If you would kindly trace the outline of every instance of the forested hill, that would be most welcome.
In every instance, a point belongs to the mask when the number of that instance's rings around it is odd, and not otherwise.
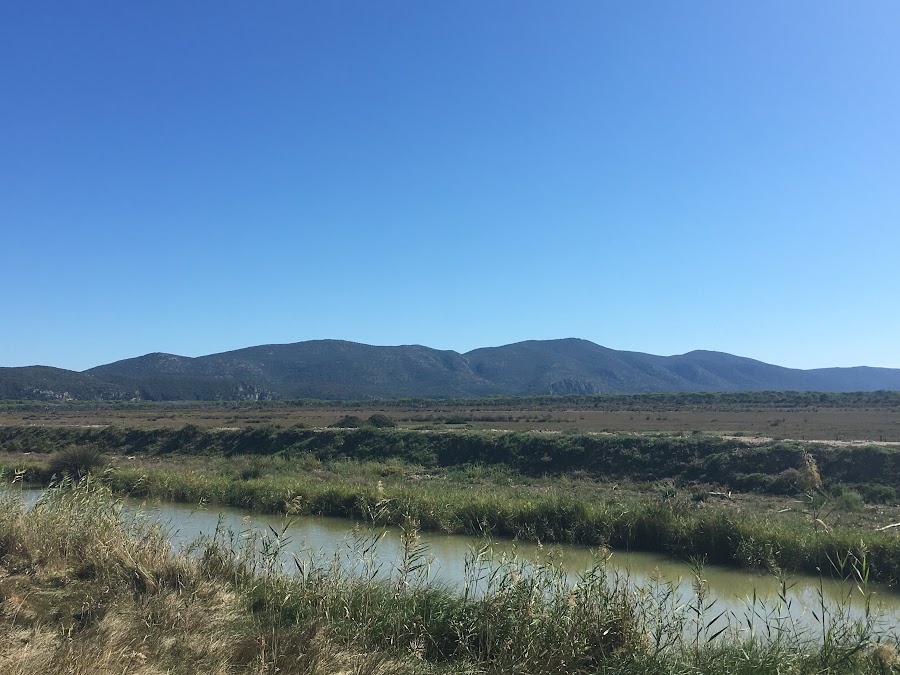
[[[79,399],[200,400],[430,398],[517,395],[724,391],[819,391],[823,392],[900,390],[900,369],[859,367],[806,370],[791,369],[718,352],[698,351],[670,357],[609,349],[581,339],[564,339],[524,342],[461,353],[433,349],[420,345],[374,346],[338,340],[326,340],[259,346],[194,358],[156,353],[99,366],[80,373],[51,367],[0,368],[0,398],[51,400]]]

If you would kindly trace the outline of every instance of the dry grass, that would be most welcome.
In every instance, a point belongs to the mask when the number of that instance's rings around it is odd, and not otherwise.
[[[889,407],[855,408],[811,408],[747,407],[743,409],[720,409],[713,406],[694,406],[677,409],[642,408],[605,410],[590,408],[527,408],[436,406],[425,408],[359,408],[316,406],[286,406],[267,409],[160,405],[151,409],[97,410],[70,410],[50,407],[37,411],[0,411],[0,425],[77,426],[121,426],[139,428],[179,428],[189,423],[206,428],[226,428],[237,429],[265,424],[293,425],[302,424],[311,428],[325,428],[347,414],[366,419],[373,414],[384,414],[403,428],[461,428],[444,422],[455,419],[464,420],[469,428],[483,430],[569,432],[573,430],[588,433],[690,433],[694,431],[725,435],[738,433],[745,436],[795,440],[900,442],[900,410]]]
[[[415,671],[380,654],[357,654],[335,645],[326,631],[313,624],[284,627],[264,627],[248,611],[243,598],[223,580],[202,572],[194,560],[171,550],[161,530],[139,520],[123,519],[115,503],[100,491],[76,488],[61,492],[26,515],[11,493],[4,494],[0,508],[0,673],[7,675],[67,675],[201,673],[228,675],[237,673],[382,674]]]
[[[171,550],[163,531],[137,516],[125,516],[104,487],[85,481],[63,484],[27,513],[14,491],[0,491],[0,672],[4,675],[209,674],[224,675],[399,675],[428,674],[613,675],[866,674],[897,672],[897,636],[875,632],[876,616],[856,622],[845,612],[831,610],[820,632],[798,630],[781,606],[754,605],[753,611],[768,621],[768,638],[748,636],[737,621],[727,631],[714,628],[715,602],[706,596],[698,564],[694,599],[686,603],[676,599],[671,588],[639,589],[622,579],[606,578],[602,561],[573,586],[556,568],[525,568],[516,563],[498,566],[475,553],[463,593],[432,586],[422,571],[423,550],[413,523],[405,532],[405,554],[393,577],[383,581],[337,568],[302,566],[290,577],[269,563],[277,560],[277,541],[221,536],[199,543],[189,552]]]

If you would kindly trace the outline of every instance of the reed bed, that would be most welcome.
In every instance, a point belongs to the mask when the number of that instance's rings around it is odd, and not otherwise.
[[[831,574],[833,562],[848,553],[867,559],[870,580],[888,583],[900,582],[900,538],[895,531],[877,532],[825,524],[827,504],[810,499],[797,505],[801,513],[789,518],[733,510],[707,509],[678,491],[616,497],[580,494],[563,483],[550,482],[538,493],[496,483],[475,487],[457,479],[414,482],[391,479],[391,465],[373,463],[368,472],[356,465],[344,475],[337,469],[322,475],[309,471],[263,471],[248,478],[237,471],[228,472],[119,467],[102,478],[116,493],[188,503],[207,503],[227,505],[259,512],[338,516],[364,521],[372,519],[379,503],[390,502],[395,508],[378,513],[381,524],[400,525],[407,516],[415,519],[421,529],[452,534],[485,535],[551,543],[573,543],[619,549],[657,551],[680,557],[703,556],[710,562],[765,570]]]
[[[385,496],[374,504],[374,518],[399,518],[403,527],[404,554],[389,575],[376,574],[378,525],[357,540],[353,573],[330,560],[295,558],[288,569],[281,566],[286,531],[229,531],[222,529],[182,550],[173,550],[159,527],[137,514],[126,515],[107,487],[90,478],[54,486],[36,506],[27,512],[13,486],[0,496],[0,673],[323,673],[621,674],[654,673],[661,675],[769,673],[898,673],[897,636],[868,607],[851,616],[850,603],[866,601],[867,557],[848,555],[841,559],[854,583],[843,605],[821,612],[818,624],[801,631],[788,617],[784,597],[772,604],[750,603],[744,616],[723,614],[705,591],[702,566],[697,565],[694,597],[683,603],[665,583],[638,588],[625,577],[609,578],[602,558],[574,582],[553,565],[527,565],[518,559],[492,560],[486,547],[472,550],[462,591],[445,588],[429,579],[428,552],[419,539],[417,524],[401,503]]]
[[[0,426],[0,450],[10,453],[59,452],[67,448],[92,447],[102,452],[151,458],[172,455],[201,457],[236,456],[311,458],[324,462],[342,459],[385,462],[398,460],[432,469],[475,465],[505,467],[527,476],[561,476],[577,470],[603,480],[668,480],[712,483],[727,489],[764,494],[791,494],[805,485],[804,471],[813,459],[817,477],[830,486],[852,488],[870,502],[894,502],[900,495],[900,448],[875,444],[835,448],[826,444],[783,441],[765,442],[700,433],[682,434],[641,434],[523,433],[362,428],[358,429],[312,429],[264,425],[239,429],[206,429],[189,424],[176,428],[141,429],[122,427]]]

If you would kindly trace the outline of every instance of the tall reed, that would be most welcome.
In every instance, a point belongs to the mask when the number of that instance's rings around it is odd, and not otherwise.
[[[373,504],[374,519],[405,518],[403,556],[392,570],[381,569],[377,553],[380,525],[364,530],[352,545],[353,565],[344,565],[335,559],[295,558],[288,569],[282,567],[289,529],[230,531],[223,527],[181,552],[170,550],[163,532],[138,514],[126,515],[106,488],[88,480],[56,486],[28,512],[12,490],[0,495],[0,598],[0,670],[5,673],[198,672],[245,673],[520,673],[524,674],[653,673],[664,675],[755,673],[895,673],[897,636],[879,624],[869,604],[862,620],[848,610],[853,602],[867,602],[868,557],[851,554],[833,561],[848,577],[848,594],[838,608],[822,605],[815,631],[797,631],[788,619],[787,592],[770,607],[752,599],[744,616],[721,611],[705,589],[702,560],[695,562],[695,596],[684,603],[666,583],[638,587],[626,577],[609,575],[602,559],[573,582],[553,563],[530,565],[513,556],[496,560],[487,545],[472,549],[462,590],[451,590],[430,580],[429,552],[421,543],[414,518],[385,494]]]

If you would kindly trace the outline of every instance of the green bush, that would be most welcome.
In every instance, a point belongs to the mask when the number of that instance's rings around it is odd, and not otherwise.
[[[358,417],[349,415],[345,415],[328,427],[331,428],[359,428],[362,424],[362,420]]]
[[[835,505],[838,510],[846,512],[856,512],[861,511],[865,508],[865,504],[861,495],[857,492],[853,490],[844,490],[840,495],[835,498]]]
[[[771,493],[776,494],[787,495],[796,493],[800,491],[798,486],[800,482],[800,470],[793,468],[789,468],[779,473],[774,479],[771,484]]]
[[[49,471],[58,476],[66,475],[79,478],[94,470],[104,467],[107,463],[107,459],[95,446],[71,446],[53,455],[49,462]]]
[[[469,418],[462,416],[452,416],[445,419],[445,424],[452,425],[461,425],[469,423]]]
[[[898,500],[898,491],[890,486],[875,484],[858,484],[853,487],[860,495],[866,503],[877,504],[882,504]]]
[[[368,425],[378,428],[392,428],[398,425],[388,416],[381,413],[377,413],[370,416],[367,420]]]

